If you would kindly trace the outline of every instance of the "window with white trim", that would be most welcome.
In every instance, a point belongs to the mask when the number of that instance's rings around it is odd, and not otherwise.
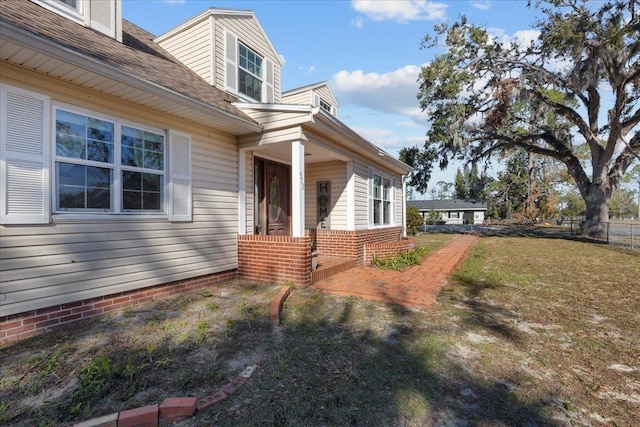
[[[55,139],[55,176],[55,212],[164,213],[165,141],[165,132],[148,130],[79,112],[56,108],[55,113],[56,134]]]
[[[107,116],[65,104],[51,102],[48,96],[0,83],[0,177],[0,224],[50,224],[53,213],[71,220],[88,218],[92,215],[107,215],[129,217],[165,217],[172,221],[192,221],[191,136],[177,131],[158,129]]]
[[[275,102],[276,77],[277,69],[274,61],[252,49],[246,44],[239,40],[238,36],[225,27],[224,34],[224,56],[225,60],[224,75],[224,88],[229,92],[239,96],[245,101],[253,102],[271,103]]]
[[[372,174],[371,178],[371,208],[371,224],[375,226],[386,225],[391,225],[393,221],[393,217],[392,213],[393,205],[392,201],[393,185],[391,179],[377,174]]]
[[[326,111],[332,114],[332,108],[331,104],[327,103],[326,101],[321,98],[320,98],[319,102],[319,106],[325,110]]]
[[[89,0],[32,0],[36,3],[50,10],[84,25],[84,7],[83,2]]]
[[[263,67],[263,58],[242,43],[238,43],[238,80],[239,84],[238,89],[240,93],[245,95],[254,100],[258,101],[262,101]]]
[[[80,13],[80,0],[55,0],[56,2],[61,3],[74,10]]]

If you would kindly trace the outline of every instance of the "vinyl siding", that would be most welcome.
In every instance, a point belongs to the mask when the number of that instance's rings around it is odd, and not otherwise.
[[[143,125],[176,130],[191,135],[193,203],[193,222],[172,223],[165,219],[134,220],[125,218],[80,220],[65,219],[63,215],[55,216],[52,224],[35,226],[0,226],[0,280],[3,298],[0,304],[2,316],[70,302],[233,269],[237,267],[238,200],[237,195],[237,149],[234,137],[178,120],[154,111],[23,70],[4,66],[1,82],[50,96],[52,100],[95,111]]]
[[[195,24],[176,36],[163,40],[158,44],[162,47],[208,82],[213,85],[215,81],[213,73],[213,55],[214,53],[212,44],[213,20],[208,18]]]
[[[299,93],[297,93],[283,97],[282,102],[287,104],[300,105],[312,105],[312,90],[308,90],[310,91],[306,91]]]
[[[305,205],[305,228],[312,229],[317,228],[318,224],[317,219],[317,181],[330,181],[331,185],[330,225],[330,229],[335,230],[347,230],[347,196],[346,185],[347,181],[346,172],[346,163],[342,162],[326,162],[328,163],[310,164],[305,166],[305,186],[306,190]]]
[[[357,158],[354,162],[355,188],[355,201],[354,199],[355,206],[355,230],[367,229],[369,228],[368,219],[368,171],[367,164]]]
[[[323,99],[326,102],[330,104],[334,107],[337,108],[337,102],[332,93],[327,85],[324,85],[314,90],[316,94],[318,94],[322,100]]]
[[[225,64],[224,52],[225,52],[224,44],[225,40],[224,32],[225,28],[234,33],[240,41],[260,55],[264,58],[268,58],[274,62],[274,89],[275,103],[280,103],[281,94],[281,72],[279,64],[279,58],[275,57],[268,41],[257,23],[252,17],[246,16],[229,16],[217,16],[215,19],[215,45],[214,49],[215,61],[215,84],[217,87],[224,88]]]

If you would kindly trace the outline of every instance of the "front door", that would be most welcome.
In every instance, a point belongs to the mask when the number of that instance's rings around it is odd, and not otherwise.
[[[289,167],[285,165],[264,160],[259,160],[259,166],[255,169],[257,173],[256,179],[261,190],[258,193],[261,199],[258,204],[259,208],[258,233],[262,234],[277,235],[290,235],[290,200]]]

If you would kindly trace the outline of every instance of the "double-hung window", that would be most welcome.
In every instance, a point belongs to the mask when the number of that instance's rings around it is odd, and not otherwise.
[[[170,222],[192,221],[191,136],[175,130],[163,130],[134,123],[64,104],[55,104],[45,95],[0,83],[0,224],[46,224],[51,222],[52,216],[71,220],[89,218],[93,215],[116,217],[167,218]]]
[[[238,48],[238,70],[239,92],[254,100],[258,101],[262,101],[263,67],[263,58],[255,52],[240,42]]]
[[[390,179],[384,178],[382,181],[383,185],[382,186],[382,197],[383,225],[390,225],[391,215],[391,202],[390,195],[391,191],[390,184]]]
[[[158,213],[164,213],[166,163],[165,158],[166,145],[164,132],[145,129],[89,114],[60,108],[55,108],[55,211],[60,212]]]
[[[377,174],[372,174],[371,181],[371,221],[374,226],[379,225],[391,225],[392,221],[392,182],[390,178],[387,178]]]

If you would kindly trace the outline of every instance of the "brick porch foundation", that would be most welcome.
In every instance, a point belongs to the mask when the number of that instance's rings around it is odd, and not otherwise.
[[[238,235],[238,262],[237,277],[240,279],[265,283],[282,283],[291,282],[300,286],[309,286],[311,282],[311,236],[297,237],[265,235]]]
[[[355,259],[358,265],[363,265],[367,262],[365,255],[365,247],[372,244],[393,243],[402,241],[403,237],[403,232],[402,227],[389,227],[369,230],[344,231],[336,230],[308,230],[307,233],[316,241],[318,252],[323,255],[333,257],[341,257],[351,259]]]

